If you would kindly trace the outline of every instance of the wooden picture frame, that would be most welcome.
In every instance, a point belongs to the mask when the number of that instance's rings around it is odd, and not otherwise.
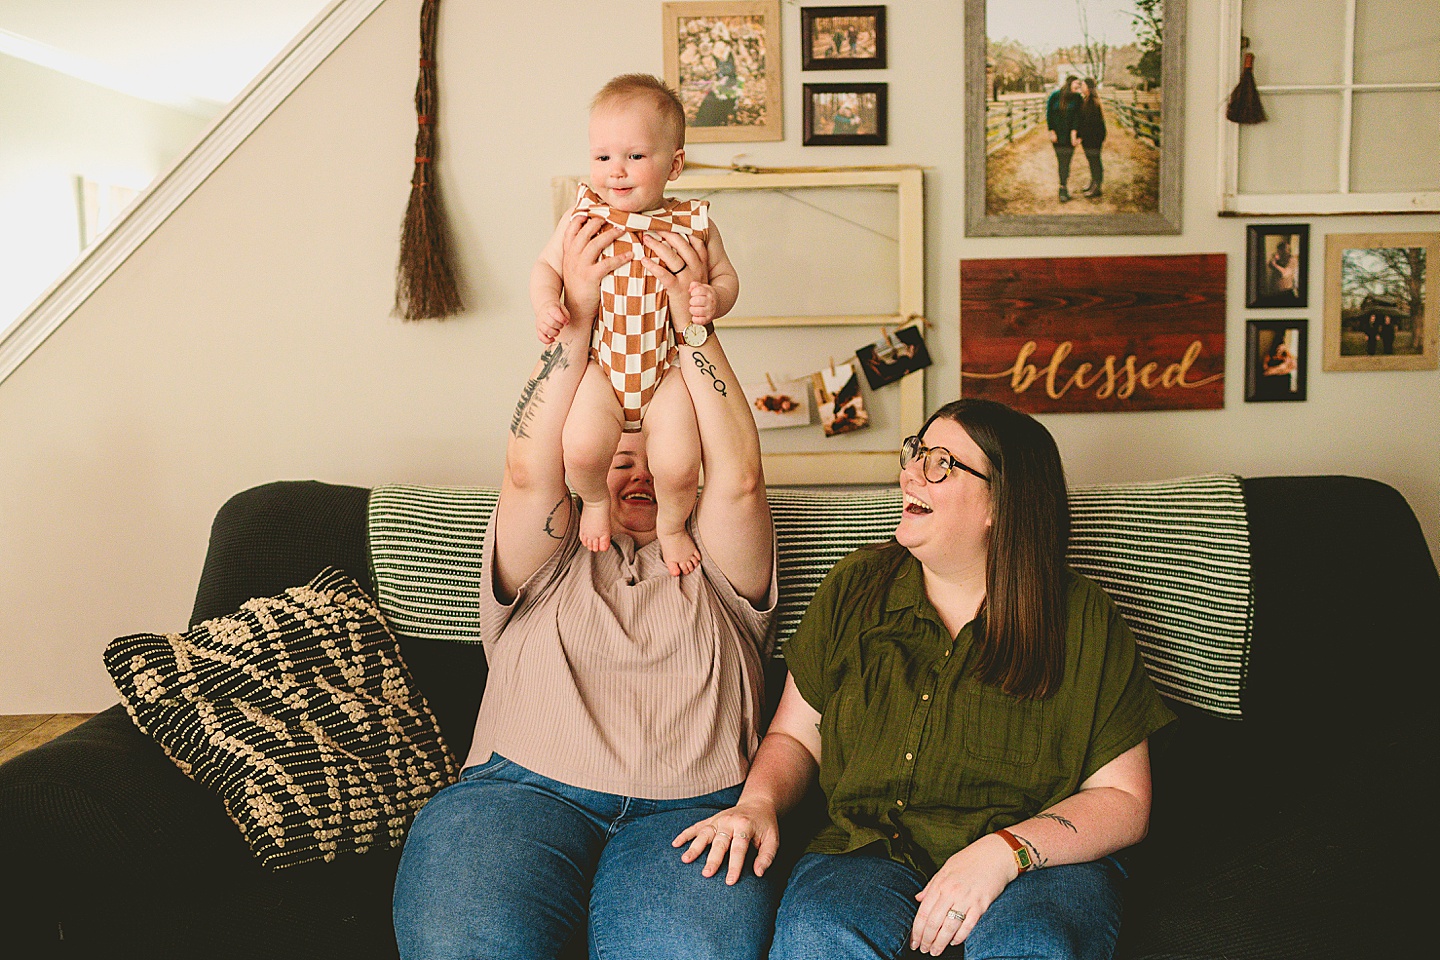
[[[781,21],[779,0],[717,0],[713,2],[669,2],[662,4],[664,79],[679,93],[686,112],[686,139],[691,143],[783,140]]]
[[[802,70],[852,70],[883,69],[887,68],[886,31],[886,7],[882,5],[801,7],[801,36]]]
[[[1281,320],[1248,320],[1246,329],[1245,378],[1244,401],[1249,402],[1303,401],[1307,399],[1308,321],[1303,319]]]
[[[1247,226],[1246,285],[1246,308],[1303,308],[1308,306],[1309,266],[1309,224],[1252,224]]]
[[[888,83],[817,83],[803,85],[804,128],[802,145],[885,145],[888,141]],[[846,129],[839,133],[843,122]]]
[[[1116,11],[1114,23],[1087,24],[1081,12],[1089,9],[1070,0],[1045,0],[1019,5],[999,0],[965,0],[966,233],[971,236],[1181,234],[1182,221],[1184,62],[1186,0],[1161,0],[1157,20],[1125,20],[1125,13]],[[1052,147],[1047,116],[1052,94],[1058,95],[1066,77],[1097,74],[1098,118],[1085,121],[1091,131],[1102,120],[1106,139],[1095,155],[1104,169],[1099,181],[1086,176],[1088,153],[1076,148],[1068,158]],[[1060,22],[1075,23],[1073,43],[1035,50]],[[1138,72],[1128,72],[1108,53],[1128,43],[1136,44]],[[1068,186],[1087,182],[1101,189],[1097,196],[1069,193]],[[1063,191],[1059,171],[1069,168]]]
[[[1440,356],[1437,352],[1437,327],[1440,323],[1440,232],[1417,233],[1331,234],[1326,237],[1324,348],[1323,369],[1329,371],[1433,370],[1440,366]]]
[[[726,191],[771,191],[785,195],[802,194],[809,188],[855,188],[868,192],[891,189],[896,193],[897,293],[895,313],[767,316],[728,315],[715,321],[723,341],[725,330],[733,328],[798,329],[813,331],[815,336],[836,335],[835,361],[852,352],[856,340],[878,339],[882,330],[896,331],[909,325],[925,325],[925,283],[923,170],[919,167],[900,167],[885,170],[840,168],[832,171],[791,173],[684,173],[667,188],[667,192],[713,195]],[[899,447],[904,438],[918,432],[924,421],[926,369],[916,369],[885,390],[898,390],[898,413],[893,448],[825,452],[763,452],[762,457],[767,484],[774,486],[795,485],[894,484],[899,468]],[[552,177],[552,209],[557,221],[572,208],[581,177]],[[731,357],[743,382],[749,382],[737,357]],[[733,250],[735,235],[727,230],[727,239]]]

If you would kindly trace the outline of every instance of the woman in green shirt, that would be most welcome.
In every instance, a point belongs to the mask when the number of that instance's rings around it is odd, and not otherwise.
[[[752,847],[756,875],[772,865],[779,846],[778,819],[801,799],[817,771],[831,817],[792,873],[778,916],[771,958],[896,958],[907,948],[935,956],[964,941],[966,957],[1110,957],[1119,930],[1121,868],[1109,855],[1144,838],[1150,808],[1149,735],[1173,718],[1148,681],[1129,630],[1103,590],[1065,565],[1069,512],[1063,470],[1053,438],[1037,420],[997,403],[962,399],[939,409],[902,448],[900,482],[904,508],[893,542],[842,559],[823,582],[785,653],[790,672],[781,702],[736,806],[691,826],[675,839],[687,862],[707,856],[705,872],[736,883]]]

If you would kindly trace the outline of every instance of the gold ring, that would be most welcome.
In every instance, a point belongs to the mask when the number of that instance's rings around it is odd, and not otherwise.
[[[954,919],[959,922],[963,923],[966,917],[966,913],[965,913],[952,908],[947,911],[947,916]]]

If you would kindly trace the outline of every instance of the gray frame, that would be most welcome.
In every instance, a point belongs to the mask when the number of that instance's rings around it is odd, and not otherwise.
[[[1150,213],[1052,215],[989,215],[986,211],[986,161],[985,126],[986,106],[986,0],[965,0],[965,52],[966,236],[1026,236],[1174,234],[1182,233],[1183,119],[1186,0],[1165,0],[1161,68],[1161,87],[1164,107],[1161,122],[1161,154],[1159,164],[1158,211]],[[1073,0],[1052,0],[1058,11],[1067,14],[1073,10]]]

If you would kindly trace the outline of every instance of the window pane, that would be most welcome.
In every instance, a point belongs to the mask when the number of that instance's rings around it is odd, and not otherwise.
[[[1360,83],[1413,82],[1440,82],[1440,11],[1433,0],[1360,0],[1357,6],[1355,80]]]
[[[1316,94],[1270,94],[1264,99],[1268,120],[1264,123],[1240,127],[1240,152],[1239,189],[1241,193],[1289,193],[1336,192],[1339,188],[1338,138],[1341,98],[1338,93]]]
[[[1440,91],[1418,92],[1356,92],[1353,105],[1351,190],[1357,192],[1406,192],[1440,190]]]
[[[1244,0],[1242,15],[1242,32],[1251,39],[1251,50],[1256,56],[1255,71],[1258,84],[1337,84],[1343,81],[1343,51],[1345,43],[1346,0],[1306,0],[1303,4],[1290,0]],[[1411,0],[1418,3],[1433,3],[1433,0]]]

